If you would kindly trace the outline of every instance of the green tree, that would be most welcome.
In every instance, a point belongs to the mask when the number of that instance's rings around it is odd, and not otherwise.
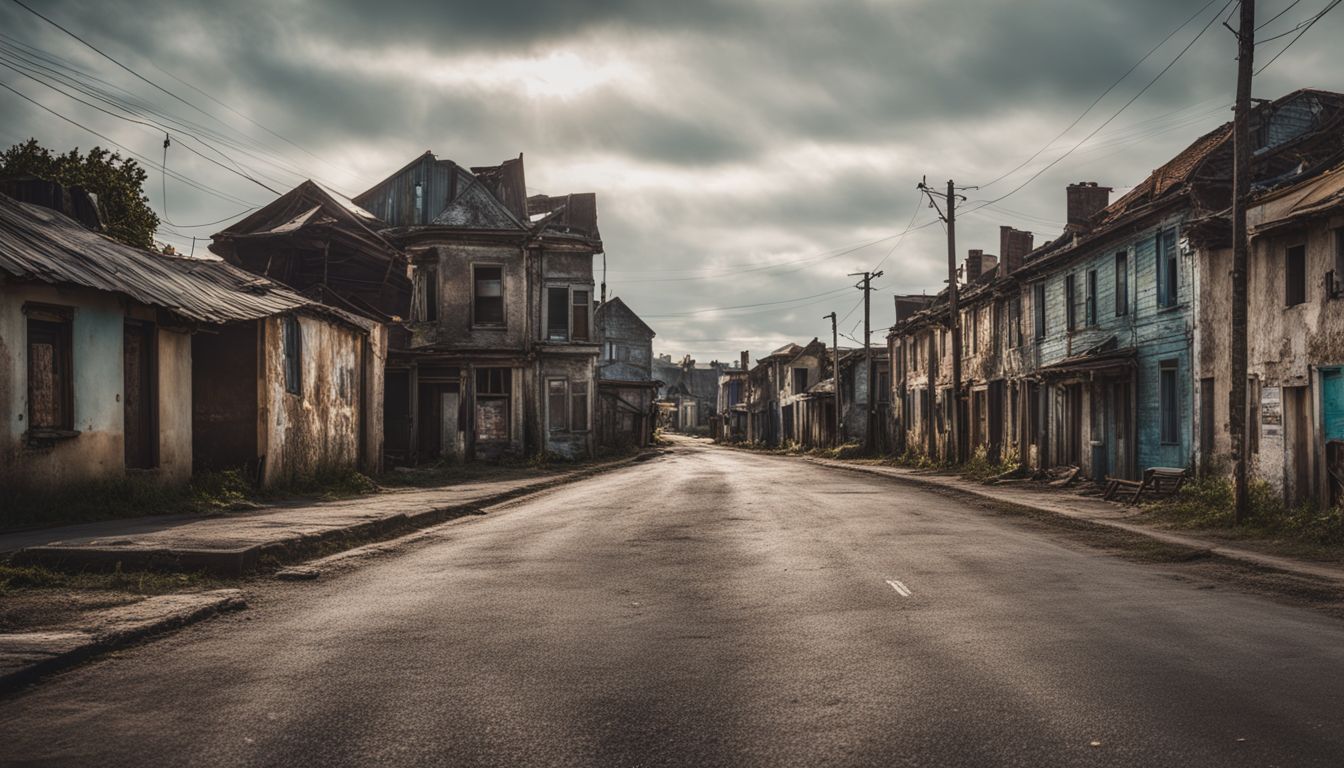
[[[147,248],[154,248],[153,235],[161,221],[149,206],[142,187],[147,175],[135,160],[96,146],[83,156],[77,148],[63,154],[53,153],[31,138],[26,142],[14,145],[0,155],[0,177],[28,175],[67,186],[78,186],[97,196],[101,216],[108,235],[130,245]]]

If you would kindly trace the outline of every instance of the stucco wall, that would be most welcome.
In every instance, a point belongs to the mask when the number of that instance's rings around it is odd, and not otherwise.
[[[292,481],[326,471],[358,467],[360,444],[359,422],[361,397],[359,372],[364,335],[345,326],[314,317],[298,315],[302,341],[300,394],[288,393],[285,388],[282,317],[273,317],[262,321],[264,329],[261,420],[264,433],[264,455],[262,483],[268,486]]]
[[[455,244],[434,246],[430,260],[437,264],[437,321],[411,324],[413,347],[431,345],[444,349],[521,348],[527,335],[527,283],[521,249],[511,245],[470,245]],[[473,323],[473,287],[472,267],[475,263],[502,267],[505,322],[503,327],[477,326]],[[422,262],[426,257],[416,259]]]
[[[119,478],[125,473],[123,343],[125,321],[129,314],[150,318],[154,311],[139,306],[128,310],[124,298],[86,289],[0,282],[0,403],[4,416],[0,436],[0,482],[7,488],[53,489],[86,482]],[[80,434],[31,446],[26,438],[28,411],[27,317],[22,309],[28,302],[72,309],[71,366],[73,389],[73,428]],[[157,334],[159,457],[160,469],[152,474],[172,483],[190,478],[191,458],[191,359],[188,335],[159,328]]]

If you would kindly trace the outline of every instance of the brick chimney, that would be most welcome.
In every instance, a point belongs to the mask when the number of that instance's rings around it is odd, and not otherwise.
[[[968,284],[976,281],[985,273],[994,269],[997,262],[996,256],[989,254],[985,254],[981,249],[970,249],[965,262],[965,280]]]
[[[1009,226],[1000,226],[1000,249],[999,276],[1004,277],[1021,267],[1025,256],[1034,248],[1034,237],[1032,232],[1019,230]]]
[[[743,349],[740,353],[739,368],[745,372],[749,367],[749,351]]]
[[[1067,218],[1066,231],[1076,233],[1091,230],[1091,218],[1109,204],[1109,195],[1113,188],[1100,186],[1095,182],[1081,182],[1067,186]]]

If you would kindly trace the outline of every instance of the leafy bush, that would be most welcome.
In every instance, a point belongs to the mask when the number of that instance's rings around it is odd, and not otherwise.
[[[1344,545],[1344,507],[1321,508],[1309,501],[1291,508],[1285,505],[1279,493],[1264,480],[1253,480],[1248,485],[1248,514],[1244,525],[1237,529],[1252,535],[1283,537],[1314,544],[1327,545]],[[1235,527],[1235,500],[1232,482],[1224,477],[1203,477],[1187,483],[1177,495],[1145,504],[1147,512],[1176,527],[1194,529],[1231,529]]]

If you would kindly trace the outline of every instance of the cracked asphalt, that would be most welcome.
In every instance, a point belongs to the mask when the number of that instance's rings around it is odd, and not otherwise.
[[[1126,559],[943,495],[877,477],[683,441],[670,454],[439,526],[401,549],[305,582],[260,587],[253,607],[75,668],[0,701],[0,763],[11,765],[893,766],[1335,766],[1344,765],[1344,621],[1161,565]]]

